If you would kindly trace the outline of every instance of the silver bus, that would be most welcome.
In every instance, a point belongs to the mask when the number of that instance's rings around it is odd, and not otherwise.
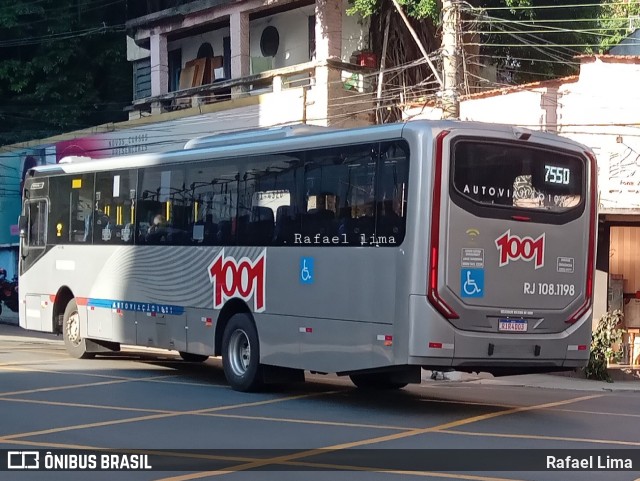
[[[69,353],[79,359],[119,349],[121,344],[176,350],[185,361],[196,362],[221,355],[225,376],[234,389],[251,392],[265,383],[304,380],[304,371],[348,375],[358,387],[395,388],[420,381],[421,369],[483,371],[501,374],[567,370],[585,365],[589,355],[595,258],[597,188],[595,157],[586,147],[558,136],[511,127],[469,122],[418,121],[348,130],[287,127],[194,139],[179,151],[95,160],[78,158],[28,171],[21,214],[20,325],[25,329],[61,333]]]

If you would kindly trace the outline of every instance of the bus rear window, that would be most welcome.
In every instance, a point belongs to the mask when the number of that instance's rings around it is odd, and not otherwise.
[[[453,146],[453,183],[455,191],[464,198],[476,204],[490,206],[515,207],[521,209],[560,213],[568,211],[582,204],[584,164],[580,157],[555,150],[541,148],[531,145],[517,145],[513,143],[459,139]]]

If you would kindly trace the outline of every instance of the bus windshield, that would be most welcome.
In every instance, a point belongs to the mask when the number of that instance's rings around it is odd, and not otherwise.
[[[579,157],[546,149],[525,146],[502,142],[461,139],[454,144],[453,163],[453,182],[456,193],[480,206],[502,206],[537,211],[547,211],[561,213],[574,209],[582,204],[584,169],[583,162]]]

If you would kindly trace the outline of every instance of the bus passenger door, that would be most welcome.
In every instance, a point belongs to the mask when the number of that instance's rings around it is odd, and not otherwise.
[[[46,287],[37,276],[29,276],[28,271],[45,252],[47,225],[47,202],[43,198],[24,202],[24,214],[20,220],[20,258],[19,262],[20,284],[19,296],[24,309],[19,309],[20,324],[22,328],[52,332],[54,328],[51,322],[45,323],[46,319],[52,319],[52,307]]]

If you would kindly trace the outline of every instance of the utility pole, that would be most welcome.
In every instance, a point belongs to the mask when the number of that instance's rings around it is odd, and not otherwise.
[[[459,36],[460,14],[456,0],[443,0],[442,5],[443,21],[442,19],[443,29],[442,47],[443,57],[443,90],[442,94],[443,114],[443,118],[448,119],[459,119],[458,76],[458,65],[459,45],[458,40]]]

